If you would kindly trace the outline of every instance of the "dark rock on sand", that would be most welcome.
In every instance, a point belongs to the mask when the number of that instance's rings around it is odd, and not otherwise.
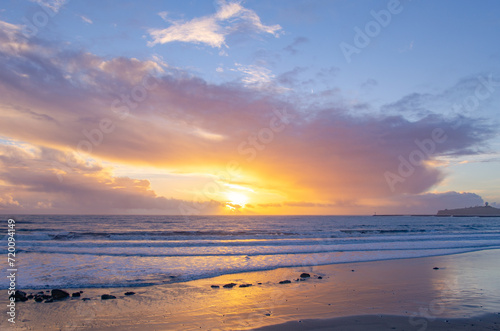
[[[309,273],[302,273],[300,276],[300,278],[307,278],[311,277]]]
[[[318,276],[318,279],[323,279],[323,277],[322,276]]]
[[[116,299],[116,296],[108,294],[105,294],[101,295],[101,300]]]
[[[211,288],[217,289],[221,287],[218,285],[211,285]]]
[[[33,296],[35,295],[31,294],[27,296],[28,299],[32,299],[35,297]]]
[[[19,290],[16,290],[13,296],[12,294],[10,297],[14,297],[15,298],[15,302],[24,302],[28,300],[28,299],[26,295],[28,295],[24,292]]]
[[[232,288],[238,284],[232,283],[228,284],[226,284],[222,287],[227,288]]]
[[[252,284],[243,284],[239,285],[240,288],[244,288],[252,286]]]
[[[433,270],[439,270],[439,268],[438,267],[434,267]]]
[[[279,284],[288,284],[292,282],[289,280],[282,280],[284,281],[280,281]]]
[[[37,302],[42,302],[44,300],[51,299],[53,298],[49,295],[44,294],[44,292],[40,292],[37,294],[35,294],[34,299]]]
[[[66,298],[69,297],[69,293],[65,291],[57,289],[53,289],[51,293],[54,300],[61,300]]]
[[[82,301],[88,301],[92,299],[89,298],[82,298]]]
[[[259,285],[262,285],[262,283],[260,282],[256,283]]]
[[[124,295],[129,296],[133,295],[136,293],[134,292],[125,292]]]
[[[72,293],[72,297],[80,297],[81,296],[80,292],[74,292],[76,293]]]

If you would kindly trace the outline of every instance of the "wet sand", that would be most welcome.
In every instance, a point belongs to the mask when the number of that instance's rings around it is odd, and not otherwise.
[[[321,330],[356,331],[402,330],[439,331],[445,330],[449,331],[472,330],[500,330],[500,315],[494,314],[488,314],[470,318],[438,318],[434,319],[416,318],[410,319],[406,316],[376,315],[353,316],[336,318],[332,319],[295,321],[282,324],[259,328],[253,330],[264,331],[280,331]]]
[[[182,283],[140,288],[82,289],[65,289],[70,293],[83,290],[82,297],[47,303],[37,303],[32,300],[16,303],[16,323],[14,329],[7,319],[5,312],[0,324],[0,329],[67,330],[83,330],[88,329],[113,330],[245,330],[266,327],[262,330],[449,330],[493,330],[498,329],[500,306],[500,267],[498,263],[500,250],[490,250],[455,255],[371,262],[287,268],[265,271],[234,274]],[[117,299],[101,300],[101,294],[114,294]],[[312,276],[302,281],[296,281],[304,271]],[[7,303],[7,291],[1,291],[2,306]],[[233,288],[222,288],[227,283],[237,283]],[[134,291],[136,295],[124,296],[126,291]],[[242,284],[253,284],[249,287],[238,287]],[[284,280],[291,280],[286,284],[278,284]],[[39,291],[22,289],[29,293]],[[211,285],[221,286],[214,289]]]

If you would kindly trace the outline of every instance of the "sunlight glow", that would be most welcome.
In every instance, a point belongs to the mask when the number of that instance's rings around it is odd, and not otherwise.
[[[230,192],[226,193],[226,195],[229,200],[228,202],[234,205],[238,205],[242,207],[246,206],[245,205],[248,201],[248,197],[243,194],[235,192]]]

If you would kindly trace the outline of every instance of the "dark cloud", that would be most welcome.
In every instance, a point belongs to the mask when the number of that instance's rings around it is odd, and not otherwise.
[[[292,43],[288,45],[284,48],[283,49],[292,55],[296,55],[298,51],[296,47],[309,42],[309,39],[305,37],[296,37]]]

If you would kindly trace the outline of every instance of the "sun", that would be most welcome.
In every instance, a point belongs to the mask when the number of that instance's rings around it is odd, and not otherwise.
[[[238,206],[244,207],[245,205],[248,201],[249,200],[248,197],[243,194],[235,192],[227,192],[226,195],[229,200],[228,203],[235,205],[240,205]]]

